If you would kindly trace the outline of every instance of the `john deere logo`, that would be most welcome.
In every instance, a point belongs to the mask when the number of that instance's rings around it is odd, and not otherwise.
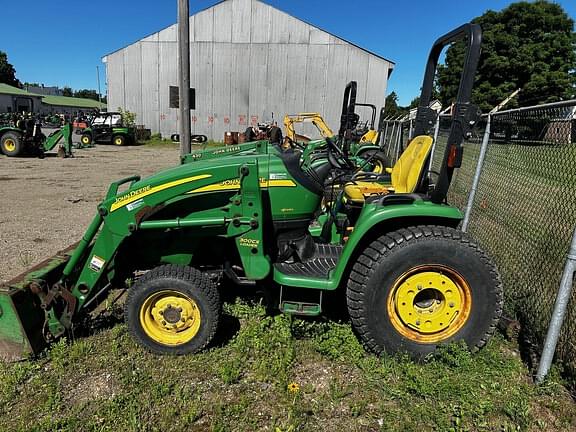
[[[115,204],[122,202],[139,195],[151,189],[150,185],[138,189],[130,192],[124,195],[117,198],[116,199],[114,203]]]

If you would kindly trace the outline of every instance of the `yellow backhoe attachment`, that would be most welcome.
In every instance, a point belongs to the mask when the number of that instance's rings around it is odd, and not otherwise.
[[[284,119],[285,135],[288,138],[293,141],[309,141],[310,139],[302,135],[296,134],[294,127],[294,123],[307,123],[311,122],[318,130],[323,138],[330,138],[335,135],[325,122],[322,116],[318,113],[299,113],[295,114],[285,115]]]

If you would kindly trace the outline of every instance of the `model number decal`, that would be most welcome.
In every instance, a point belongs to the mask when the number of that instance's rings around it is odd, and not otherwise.
[[[239,240],[239,244],[240,246],[249,247],[256,247],[259,245],[260,241],[261,240],[256,239],[246,238],[240,238]]]
[[[127,204],[126,208],[130,211],[132,211],[140,207],[144,204],[144,200],[141,198],[131,203]]]

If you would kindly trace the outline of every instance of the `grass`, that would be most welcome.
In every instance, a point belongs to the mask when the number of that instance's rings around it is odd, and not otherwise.
[[[244,431],[268,430],[273,432],[302,431],[414,431],[419,430],[458,431],[490,431],[573,430],[576,426],[575,407],[556,370],[540,387],[533,385],[528,371],[521,361],[515,343],[497,336],[480,352],[471,354],[461,345],[447,346],[423,365],[402,357],[377,357],[365,352],[347,323],[319,320],[299,320],[282,315],[269,317],[261,305],[237,302],[226,306],[225,334],[220,335],[219,342],[205,353],[180,357],[160,357],[145,352],[131,340],[124,325],[118,325],[89,337],[56,343],[41,359],[0,366],[0,430],[69,431],[135,431],[139,430]],[[287,386],[296,383],[294,392]]]

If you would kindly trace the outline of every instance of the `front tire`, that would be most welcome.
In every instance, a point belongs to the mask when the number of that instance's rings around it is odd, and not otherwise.
[[[1,150],[6,156],[15,157],[20,155],[23,153],[24,147],[22,136],[17,133],[13,132],[6,132],[0,140],[0,146]]]
[[[416,359],[422,359],[434,351],[438,345],[463,339],[472,350],[482,347],[494,332],[502,310],[503,297],[501,280],[495,267],[483,251],[463,233],[451,228],[436,226],[422,226],[403,229],[387,234],[372,242],[359,257],[351,272],[347,288],[347,303],[353,326],[366,346],[376,354],[406,352]]]
[[[81,135],[81,144],[84,146],[88,146],[92,144],[92,136],[89,134],[85,133]]]
[[[221,303],[218,290],[209,277],[196,269],[187,266],[163,265],[152,269],[142,277],[130,288],[125,306],[125,319],[130,333],[137,342],[153,353],[179,355],[198,352],[207,346],[215,336],[221,317]]]
[[[114,136],[112,141],[114,145],[118,146],[122,146],[126,145],[126,137],[122,135],[117,135],[115,136]]]

